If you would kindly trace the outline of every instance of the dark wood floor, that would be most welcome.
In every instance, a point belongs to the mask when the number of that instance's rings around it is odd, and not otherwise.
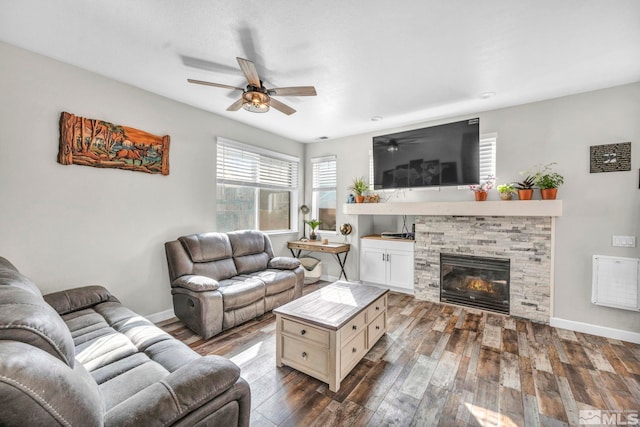
[[[214,354],[226,356],[239,365],[252,390],[251,425],[256,426],[499,426],[579,426],[580,411],[599,410],[607,417],[615,416],[620,423],[640,413],[640,345],[555,328],[496,314],[415,300],[409,296],[393,293],[389,297],[388,331],[342,383],[338,393],[330,392],[326,384],[287,367],[275,367],[275,318],[271,313],[205,341],[187,329],[176,318],[163,322],[159,326],[203,355]],[[305,287],[306,294],[327,283]],[[616,416],[614,411],[629,411]]]

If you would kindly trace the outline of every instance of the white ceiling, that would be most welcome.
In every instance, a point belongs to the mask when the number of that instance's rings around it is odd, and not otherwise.
[[[335,0],[313,1],[289,0],[92,0],[0,0],[0,40],[103,75],[131,85],[301,142],[312,142],[323,136],[333,138],[391,128],[429,120],[468,114],[627,83],[640,81],[640,0],[447,0]],[[253,60],[266,87],[315,85],[318,97],[278,97],[299,112],[289,117],[273,109],[265,114],[225,111],[239,96],[238,91],[187,84],[187,77],[242,87],[247,85],[236,61],[237,56]],[[481,94],[494,91],[495,96],[484,99]],[[383,121],[371,121],[372,116],[383,116]]]

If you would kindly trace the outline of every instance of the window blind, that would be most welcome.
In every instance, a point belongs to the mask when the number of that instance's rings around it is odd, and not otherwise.
[[[326,190],[331,190],[336,188],[336,156],[327,156],[329,157],[316,158],[311,160],[312,166],[312,190],[315,191]]]
[[[264,188],[281,188],[296,189],[298,184],[298,170],[299,160],[293,157],[225,140],[219,139],[217,145],[217,166],[216,175],[218,184],[229,184],[249,186]]]
[[[480,163],[480,171],[479,175],[480,181],[484,181],[486,177],[490,175],[495,177],[496,171],[496,135],[483,135],[480,139],[479,149]]]

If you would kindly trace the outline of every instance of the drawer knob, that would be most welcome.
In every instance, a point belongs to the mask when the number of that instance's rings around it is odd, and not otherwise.
[[[380,310],[379,306],[376,306],[375,309],[376,311]]]
[[[306,329],[305,331],[304,329],[300,331],[301,336],[302,335],[305,335],[306,333]]]
[[[358,350],[355,348],[356,347],[352,348],[352,353],[354,353]]]
[[[380,326],[376,325],[375,329],[376,327],[376,330],[380,330]]]
[[[301,357],[302,355],[302,358],[306,360],[307,358],[307,354],[306,352],[302,352]]]
[[[356,325],[352,325],[352,330],[356,330],[357,328],[357,326]]]

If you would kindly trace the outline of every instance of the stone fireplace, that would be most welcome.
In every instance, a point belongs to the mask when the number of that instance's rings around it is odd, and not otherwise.
[[[415,216],[416,232],[415,259],[414,263],[415,293],[416,298],[440,303],[442,274],[440,260],[442,254],[495,258],[509,261],[509,271],[508,312],[513,316],[548,324],[550,319],[551,301],[553,218],[545,216]],[[487,286],[480,283],[470,285],[482,288]],[[477,296],[469,290],[468,295]]]

